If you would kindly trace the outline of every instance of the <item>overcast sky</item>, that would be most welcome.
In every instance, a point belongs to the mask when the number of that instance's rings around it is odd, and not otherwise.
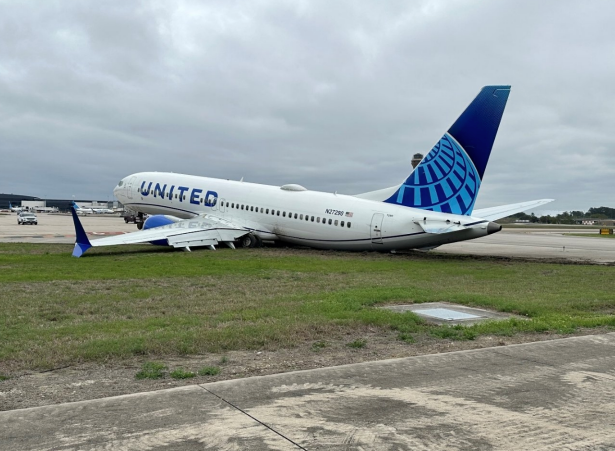
[[[396,185],[409,174],[414,152],[427,153],[485,84],[512,84],[512,90],[483,182],[477,208],[550,197],[558,200],[545,207],[554,210],[585,210],[593,206],[615,206],[615,35],[612,20],[615,15],[615,1],[469,1],[206,1],[0,1],[0,192],[59,198],[111,200],[113,188],[122,177],[138,171],[167,171],[271,184],[300,183],[309,189],[354,194]]]

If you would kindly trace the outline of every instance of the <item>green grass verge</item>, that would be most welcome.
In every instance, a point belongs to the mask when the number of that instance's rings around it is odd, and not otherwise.
[[[135,379],[160,379],[164,377],[164,373],[168,366],[158,362],[147,362],[142,365],[141,370],[135,374]]]
[[[199,251],[183,253],[147,246],[94,249],[80,259],[70,257],[71,245],[0,244],[0,335],[0,372],[8,374],[25,369],[44,369],[90,361],[107,362],[140,355],[162,360],[165,356],[262,349],[273,350],[322,341],[324,343],[366,330],[394,331],[399,339],[410,344],[421,337],[468,340],[486,334],[512,335],[516,333],[573,332],[578,328],[615,327],[615,281],[613,266],[565,265],[443,255],[350,253],[276,249]],[[399,314],[373,307],[391,303],[445,301],[519,314],[527,318],[485,323],[461,329],[426,324],[412,313]]]
[[[565,233],[565,235],[570,236],[584,237],[597,238],[604,238],[611,239],[615,238],[615,234],[605,235],[600,234],[596,233],[590,233],[592,234],[587,233],[583,234],[579,233]]]
[[[170,373],[170,376],[175,379],[183,379],[194,378],[196,375],[196,373],[189,371],[187,371],[181,368],[178,368]]]
[[[202,367],[198,372],[198,375],[203,376],[213,376],[218,375],[221,371],[219,367],[213,366]]]

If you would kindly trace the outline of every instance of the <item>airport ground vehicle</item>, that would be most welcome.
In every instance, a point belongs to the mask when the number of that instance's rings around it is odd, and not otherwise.
[[[31,224],[36,225],[38,224],[38,220],[36,215],[34,213],[28,212],[20,212],[18,216],[18,224],[21,225]]]

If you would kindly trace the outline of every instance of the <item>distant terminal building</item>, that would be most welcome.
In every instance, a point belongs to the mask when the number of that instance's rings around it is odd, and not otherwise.
[[[17,194],[6,194],[0,193],[0,210],[5,210],[9,208],[9,203],[14,207],[23,207],[31,211],[50,209],[55,209],[66,212],[70,210],[73,199],[44,199],[32,196]],[[113,208],[118,206],[118,202],[114,201],[110,202],[104,201],[80,200],[75,198],[75,202],[84,207],[97,206],[108,208]]]
[[[417,168],[415,167],[420,163],[423,158],[423,154],[419,153],[415,153],[417,154],[414,154],[413,158],[411,161],[413,168]]]

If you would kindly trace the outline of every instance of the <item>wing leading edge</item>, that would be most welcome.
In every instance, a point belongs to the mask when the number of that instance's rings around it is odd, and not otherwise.
[[[73,252],[73,257],[79,257],[91,247],[146,243],[153,243],[167,245],[177,248],[183,248],[189,251],[191,246],[206,246],[213,247],[221,243],[225,243],[233,248],[234,241],[250,232],[246,229],[221,218],[207,214],[146,230],[142,230],[121,235],[98,239],[90,241],[86,234],[74,208],[71,211],[76,233],[76,240]]]

